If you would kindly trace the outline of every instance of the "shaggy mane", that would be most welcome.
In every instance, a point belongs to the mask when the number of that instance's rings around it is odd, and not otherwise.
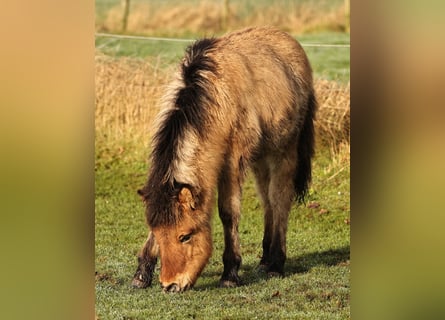
[[[151,227],[176,224],[182,218],[175,215],[174,202],[182,184],[175,181],[171,174],[171,165],[177,157],[179,141],[184,138],[184,134],[190,127],[201,137],[205,135],[205,124],[209,118],[208,108],[215,105],[212,95],[212,84],[207,77],[209,73],[217,75],[217,64],[208,54],[219,40],[213,38],[199,40],[187,48],[185,56],[180,67],[183,86],[178,88],[172,100],[174,107],[169,110],[158,127],[153,139],[153,148],[151,158],[151,167],[147,183],[139,193],[145,200],[147,206],[146,213],[147,222]]]

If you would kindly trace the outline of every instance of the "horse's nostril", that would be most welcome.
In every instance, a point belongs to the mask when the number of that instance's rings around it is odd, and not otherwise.
[[[165,292],[179,292],[180,290],[179,286],[175,283],[173,283],[166,286],[162,285],[161,286]]]

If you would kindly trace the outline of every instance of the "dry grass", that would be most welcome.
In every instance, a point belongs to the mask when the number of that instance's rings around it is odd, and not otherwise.
[[[164,86],[168,81],[168,72],[159,68],[159,58],[154,58],[150,60],[139,60],[127,58],[116,59],[97,53],[95,59],[95,97],[96,101],[95,118],[96,135],[101,135],[114,140],[148,134],[152,121],[158,110],[158,102],[163,90]]]
[[[135,4],[131,9],[128,19],[127,32],[142,34],[160,34],[174,36],[178,36],[191,33],[200,35],[204,32],[208,35],[218,34],[226,30],[233,30],[256,25],[272,25],[289,32],[300,33],[323,30],[338,31],[345,31],[347,27],[347,17],[345,9],[342,5],[332,9],[321,10],[313,3],[309,2],[299,3],[292,3],[286,6],[274,5],[256,5],[252,8],[247,8],[245,3],[230,3],[229,11],[223,10],[223,1],[215,2],[202,1],[197,5],[190,3],[184,3],[173,6],[167,4],[162,6],[151,4]],[[115,32],[121,32],[123,11],[122,6],[116,6],[107,12],[105,20],[97,22],[96,28],[100,31]]]
[[[124,58],[117,59],[102,55],[99,52],[96,56],[95,84],[96,108],[95,113],[96,139],[110,141],[129,141],[140,140],[147,141],[151,133],[150,129],[154,118],[158,111],[159,101],[165,86],[169,82],[174,66],[164,69],[159,67],[160,63],[159,58],[152,58],[148,60]],[[329,147],[333,153],[349,153],[350,109],[350,84],[345,85],[325,80],[317,80],[315,86],[319,107],[316,123],[317,136],[320,143]]]
[[[350,136],[350,84],[344,85],[333,81],[323,80],[317,80],[315,83],[315,88],[319,105],[319,109],[317,115],[316,126],[317,136],[320,142],[329,146],[336,151],[342,148],[341,145],[345,143],[349,146]]]

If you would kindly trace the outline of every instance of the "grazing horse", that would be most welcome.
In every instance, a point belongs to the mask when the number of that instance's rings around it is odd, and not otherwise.
[[[192,288],[212,254],[211,219],[217,189],[219,214],[224,228],[225,249],[223,255],[224,270],[220,282],[222,287],[232,287],[240,284],[238,273],[241,263],[241,256],[238,229],[240,217],[242,184],[249,166],[253,171],[264,210],[264,223],[263,252],[260,264],[270,276],[283,275],[286,256],[286,236],[289,212],[293,201],[303,202],[311,179],[311,161],[314,151],[314,119],[317,106],[313,86],[312,71],[306,55],[299,43],[289,35],[273,28],[264,27],[244,29],[218,38],[201,39],[188,47],[175,78],[164,97],[153,138],[150,168],[147,183],[139,192],[146,204],[146,220],[151,231],[138,257],[139,264],[132,283],[134,287],[143,288],[150,286],[158,256],[161,262],[160,277],[161,287],[168,292],[180,292]]]

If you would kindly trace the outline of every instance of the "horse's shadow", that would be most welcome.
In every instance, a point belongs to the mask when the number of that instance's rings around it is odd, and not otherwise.
[[[290,274],[303,273],[309,272],[313,268],[319,266],[333,266],[342,264],[347,263],[350,259],[350,245],[339,248],[326,250],[321,252],[315,252],[309,253],[296,257],[291,257],[287,259],[285,266],[285,272]]]
[[[309,272],[312,268],[320,266],[334,266],[349,263],[350,257],[350,245],[338,248],[326,250],[321,252],[313,252],[294,257],[288,257],[285,264],[285,273],[284,277],[288,277],[295,274],[301,274]],[[267,274],[259,269],[258,264],[250,263],[252,264],[243,264],[241,267],[240,274],[243,286],[247,286],[253,284],[263,281],[267,281],[269,278]],[[199,291],[218,288],[219,280],[214,280],[216,281],[208,282],[204,285],[199,285],[194,288]],[[206,276],[217,277],[216,273],[213,273]]]

